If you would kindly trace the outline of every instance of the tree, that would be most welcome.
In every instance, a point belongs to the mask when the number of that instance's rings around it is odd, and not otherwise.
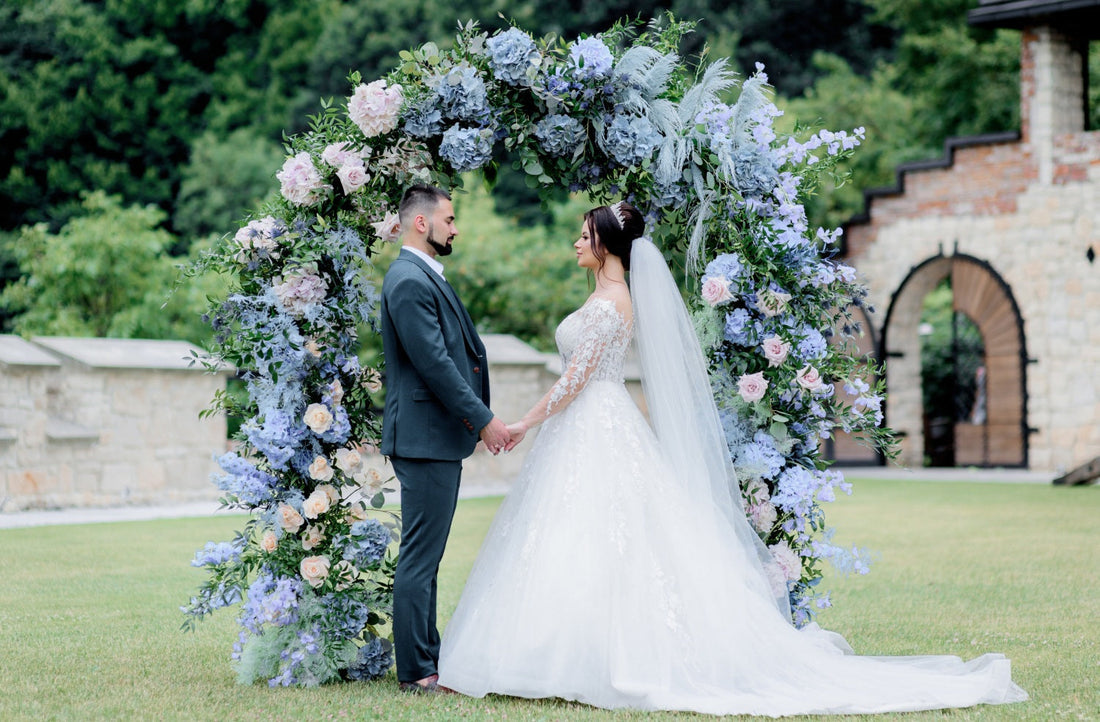
[[[23,276],[0,292],[0,307],[14,313],[14,331],[24,334],[146,338],[184,338],[201,343],[209,334],[199,320],[206,293],[216,289],[190,285],[168,299],[176,274],[175,262],[165,253],[175,238],[160,228],[166,214],[154,205],[123,207],[119,198],[97,191],[85,195],[81,215],[74,216],[54,235],[44,223],[23,228],[13,250]],[[206,279],[206,284],[218,284],[217,279]]]

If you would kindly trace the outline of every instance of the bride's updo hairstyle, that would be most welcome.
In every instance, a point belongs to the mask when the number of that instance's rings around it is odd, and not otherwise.
[[[602,269],[606,254],[610,253],[621,259],[625,270],[629,271],[631,250],[633,241],[644,234],[645,224],[643,217],[635,207],[625,201],[619,201],[611,206],[602,206],[591,209],[584,216],[591,239],[591,247]]]

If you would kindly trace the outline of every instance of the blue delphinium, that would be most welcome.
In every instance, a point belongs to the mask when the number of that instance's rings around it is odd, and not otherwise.
[[[239,624],[254,634],[261,634],[263,625],[283,626],[293,624],[299,620],[297,614],[302,588],[301,580],[285,577],[276,577],[265,568],[247,590],[247,598],[241,610]]]
[[[244,537],[239,537],[233,541],[217,543],[213,542],[207,542],[202,549],[197,551],[191,565],[195,567],[209,566],[216,566],[239,559],[245,543]]]
[[[276,498],[278,483],[277,478],[259,469],[251,462],[231,451],[216,458],[217,463],[227,473],[223,475],[212,474],[213,479],[218,488],[228,493],[237,503],[247,506],[260,506]]]
[[[289,461],[294,455],[297,447],[310,433],[309,428],[300,420],[300,414],[293,416],[282,409],[270,410],[262,422],[253,419],[242,426],[248,440],[254,447],[264,455],[275,469],[285,469]]]
[[[460,65],[453,68],[437,78],[435,87],[445,116],[453,119],[479,123],[487,120],[490,112],[484,83],[476,69],[467,65]]]
[[[439,155],[449,163],[456,172],[463,172],[476,169],[480,167],[491,159],[493,134],[491,130],[475,128],[466,128],[455,125],[448,129],[444,134],[439,149]]]
[[[610,76],[614,59],[606,44],[599,37],[588,37],[575,42],[570,46],[569,57],[572,67],[572,75],[576,78],[583,80],[606,78]]]
[[[645,117],[617,114],[607,126],[604,136],[604,143],[607,153],[621,166],[635,166],[651,159],[656,149],[662,141],[662,136],[653,124]]]
[[[373,637],[370,641],[360,647],[356,660],[347,671],[348,678],[354,680],[369,680],[378,678],[385,674],[393,664],[392,647],[388,642],[377,637]]]
[[[554,156],[572,156],[579,146],[585,142],[586,133],[582,124],[574,118],[566,115],[554,114],[544,118],[536,124],[535,135],[544,151]]]
[[[526,33],[513,26],[506,31],[491,38],[486,43],[490,60],[495,77],[511,85],[530,86],[531,80],[527,71],[538,66],[538,50],[532,38]]]

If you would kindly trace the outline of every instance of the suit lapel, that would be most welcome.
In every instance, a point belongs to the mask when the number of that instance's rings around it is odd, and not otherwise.
[[[452,309],[460,321],[465,341],[471,351],[478,356],[484,353],[471,318],[452,287],[419,257],[414,253],[402,250],[400,254],[401,258],[412,262],[421,269],[447,300]]]

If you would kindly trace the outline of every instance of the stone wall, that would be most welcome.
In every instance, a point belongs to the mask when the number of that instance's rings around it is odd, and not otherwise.
[[[912,277],[916,287],[899,294],[899,287],[919,264],[958,252],[983,260],[1009,288],[1022,315],[1027,356],[1027,424],[1031,429],[1028,458],[1030,468],[1056,471],[1075,467],[1100,454],[1100,286],[1100,132],[1083,130],[1081,68],[1076,42],[1047,29],[1024,32],[1022,82],[1024,97],[1024,127],[1021,140],[994,139],[974,144],[950,143],[943,163],[915,164],[903,170],[898,189],[869,194],[867,219],[848,226],[846,237],[849,258],[869,284],[876,313],[876,336],[881,337],[887,309],[894,302],[887,336],[888,424],[904,432],[902,463],[920,466],[922,448],[919,343],[916,333],[922,298],[941,277],[934,262]]]
[[[226,447],[226,423],[220,414],[200,421],[199,412],[208,406],[216,389],[224,388],[226,374],[206,374],[200,367],[191,369],[183,358],[196,348],[181,342],[98,339],[36,338],[33,343],[14,336],[1,336],[0,345],[0,510],[147,503],[162,504],[194,499],[216,499],[209,475],[216,468],[211,458]]]

